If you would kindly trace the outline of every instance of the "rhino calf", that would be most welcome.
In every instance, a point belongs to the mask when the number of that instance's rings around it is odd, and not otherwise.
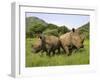
[[[66,33],[60,36],[60,38],[61,46],[65,53],[69,55],[72,54],[68,51],[71,50],[73,47],[78,49],[80,48],[83,48],[85,46],[83,44],[84,40],[81,35],[80,36],[79,30],[75,30],[73,27],[72,31]]]

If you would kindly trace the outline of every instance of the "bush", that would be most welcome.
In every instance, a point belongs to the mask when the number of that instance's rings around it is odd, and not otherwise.
[[[59,36],[58,31],[57,29],[51,29],[53,30],[48,29],[44,31],[43,34],[50,35]]]
[[[42,33],[46,28],[47,27],[40,24],[39,24],[37,25],[36,25],[30,28],[29,31],[26,32],[26,36],[27,38],[30,37],[28,38],[36,37],[34,36],[38,33]]]
[[[53,29],[57,29],[59,27],[57,25],[49,23],[47,26],[47,29],[51,29],[49,30]]]
[[[62,27],[58,27],[58,31],[59,35],[61,35],[65,33],[71,31],[65,26],[60,26]]]

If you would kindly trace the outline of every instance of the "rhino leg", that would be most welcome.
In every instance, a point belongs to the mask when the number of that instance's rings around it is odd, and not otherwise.
[[[55,55],[55,48],[53,47],[51,47],[48,52],[47,55],[49,56]],[[51,54],[52,52],[52,55]]]
[[[51,56],[51,50],[49,50],[47,54],[49,56]]]
[[[74,45],[71,49],[70,47],[70,53],[76,53],[77,49]]]
[[[52,56],[55,55],[55,50],[53,50],[52,53],[53,53]]]
[[[60,54],[60,47],[58,47],[57,50],[58,50],[58,54]]]
[[[63,46],[63,49],[66,54],[69,55],[69,50],[67,46]]]

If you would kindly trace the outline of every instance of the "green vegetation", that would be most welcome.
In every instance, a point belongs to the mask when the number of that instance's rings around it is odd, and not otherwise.
[[[41,52],[37,53],[32,53],[31,50],[31,44],[35,42],[37,40],[34,38],[27,38],[26,41],[26,67],[30,67],[41,66],[51,66],[66,65],[76,65],[85,64],[89,64],[89,40],[88,39],[84,41],[86,42],[84,42],[85,48],[83,49],[81,49],[75,52],[73,52],[71,56],[67,56],[66,54],[62,53],[60,55],[56,55],[51,57],[46,56],[45,51],[42,55]]]

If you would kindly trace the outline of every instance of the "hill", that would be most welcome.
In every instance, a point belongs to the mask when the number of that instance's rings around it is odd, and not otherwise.
[[[30,37],[32,37],[35,31],[36,33],[37,31],[40,32],[44,30],[47,25],[47,23],[43,20],[36,17],[26,17],[26,35]]]
[[[86,35],[86,38],[89,38],[90,28],[90,22],[87,23],[78,28],[80,31],[82,33]]]

